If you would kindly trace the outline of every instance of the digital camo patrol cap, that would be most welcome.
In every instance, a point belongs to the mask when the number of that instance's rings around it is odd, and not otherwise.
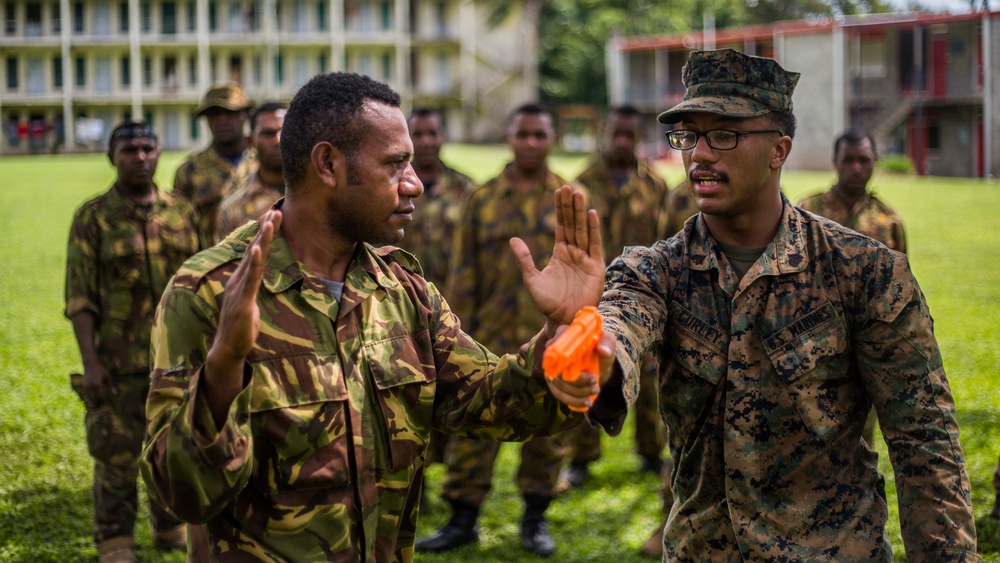
[[[680,122],[686,113],[701,112],[730,117],[745,118],[761,116],[773,111],[792,110],[792,94],[801,73],[786,71],[772,59],[746,55],[732,49],[691,52],[682,71],[682,80],[686,88],[684,101],[657,116],[660,123],[669,124]]]
[[[253,107],[252,103],[241,86],[235,83],[228,83],[230,84],[217,85],[208,90],[197,110],[197,115],[201,116],[210,109],[215,108],[220,108],[231,111],[238,111],[247,110]]]

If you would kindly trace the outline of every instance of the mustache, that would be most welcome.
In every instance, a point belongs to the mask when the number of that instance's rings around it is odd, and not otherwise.
[[[693,182],[695,178],[695,176],[700,174],[713,176],[724,182],[728,182],[728,174],[719,171],[710,166],[701,165],[699,164],[689,171],[688,179]]]

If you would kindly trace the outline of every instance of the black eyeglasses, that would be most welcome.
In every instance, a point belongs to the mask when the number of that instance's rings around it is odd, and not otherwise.
[[[666,136],[671,147],[678,150],[689,150],[695,147],[700,137],[704,136],[712,149],[719,150],[731,150],[736,148],[740,137],[744,135],[767,133],[776,133],[783,136],[785,134],[780,130],[762,130],[740,131],[721,129],[715,129],[699,133],[692,130],[678,129],[666,132]]]

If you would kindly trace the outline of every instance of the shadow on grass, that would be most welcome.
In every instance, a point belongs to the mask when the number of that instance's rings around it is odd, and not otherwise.
[[[15,563],[90,561],[97,560],[91,541],[91,500],[89,486],[71,489],[53,488],[43,488],[13,491],[8,500],[0,509],[0,560]]]

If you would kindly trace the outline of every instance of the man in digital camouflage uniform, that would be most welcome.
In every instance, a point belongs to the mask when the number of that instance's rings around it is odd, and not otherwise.
[[[157,301],[176,269],[199,249],[192,208],[185,202],[159,190],[153,180],[159,153],[156,132],[148,123],[124,122],[111,131],[108,156],[117,173],[116,181],[108,191],[82,205],[75,214],[68,242],[66,277],[66,315],[72,322],[84,366],[83,377],[74,376],[73,382],[86,407],[86,432],[88,448],[94,460],[94,516],[93,537],[101,562],[135,562],[133,531],[137,513],[137,462],[143,438],[144,414],[142,406],[149,388],[149,358],[151,319]],[[153,545],[161,549],[184,549],[185,541],[184,525],[153,503],[151,510]]]
[[[195,207],[202,244],[208,247],[215,241],[219,206],[231,179],[235,179],[235,185],[241,184],[257,167],[256,159],[249,147],[245,129],[249,111],[253,105],[242,88],[237,83],[213,86],[205,95],[197,111],[197,115],[205,117],[212,134],[211,144],[206,148],[191,155],[176,171],[173,188],[174,195],[188,199]]]
[[[620,255],[624,247],[635,245],[649,246],[665,236],[657,229],[666,221],[668,188],[651,161],[637,156],[635,151],[644,137],[641,113],[632,106],[624,105],[610,110],[604,136],[605,150],[594,158],[573,183],[590,193],[591,203],[601,219],[605,258],[609,261]],[[640,469],[660,475],[662,467],[661,454],[665,445],[664,428],[657,409],[656,393],[654,387],[656,364],[651,361],[643,365],[643,386],[636,404],[635,448],[642,461]],[[600,430],[590,425],[581,425],[569,433],[569,464],[562,474],[572,486],[581,486],[589,476],[589,464],[601,457]]]
[[[678,235],[647,248],[631,247],[609,267],[599,308],[607,331],[617,339],[617,361],[588,416],[615,435],[637,393],[641,360],[651,350],[660,357],[659,397],[674,466],[672,488],[675,499],[662,536],[666,561],[892,561],[884,481],[877,471],[877,455],[861,438],[866,413],[874,406],[892,458],[903,542],[909,562],[979,561],[968,479],[952,398],[926,303],[903,254],[790,204],[780,191],[780,171],[791,149],[795,126],[791,97],[799,74],[785,71],[773,61],[727,50],[692,52],[682,73],[687,90],[684,101],[660,115],[659,121],[675,125],[667,140],[680,151],[701,213]],[[594,303],[581,299],[574,308]],[[580,287],[583,296],[595,288]]]
[[[446,289],[448,273],[454,235],[468,198],[478,186],[472,179],[444,164],[440,157],[440,151],[447,136],[440,111],[429,108],[415,108],[407,120],[409,132],[414,147],[413,168],[424,187],[424,193],[401,245],[416,256],[420,263],[426,280],[435,284],[443,293]],[[447,434],[433,433],[428,448],[427,463],[443,463]],[[445,298],[450,300],[450,296],[445,293]]]
[[[552,258],[541,273],[535,269],[524,241],[510,241],[540,313],[538,331],[520,353],[497,357],[464,333],[440,292],[420,276],[416,259],[390,244],[401,241],[422,187],[409,162],[413,151],[398,95],[386,85],[357,74],[333,73],[315,77],[294,96],[284,120],[281,145],[287,194],[260,221],[247,224],[218,245],[190,259],[173,278],[154,319],[152,388],[147,402],[148,441],[141,460],[142,474],[156,500],[187,522],[205,523],[214,559],[222,561],[411,561],[426,442],[432,429],[489,440],[521,440],[561,430],[583,420],[565,406],[586,407],[597,379],[591,373],[574,383],[548,384],[540,368],[543,347],[573,312],[563,307],[560,281],[604,274],[596,214],[585,212],[583,196],[564,189],[555,194],[562,212]],[[609,341],[599,352],[608,362],[613,351]],[[584,232],[572,226],[587,221]]]
[[[870,237],[899,252],[906,253],[906,236],[901,216],[878,198],[868,188],[878,158],[874,137],[864,130],[850,129],[842,134],[835,140],[833,162],[837,175],[837,182],[829,191],[804,198],[796,204],[801,208],[834,221],[848,228]],[[867,443],[874,447],[874,431],[877,421],[874,411],[869,411],[863,435]]]
[[[249,221],[258,219],[279,199],[284,196],[285,189],[279,141],[287,105],[275,102],[268,102],[258,107],[250,118],[251,136],[251,147],[257,156],[258,170],[251,174],[241,183],[237,184],[238,178],[233,178],[229,181],[232,185],[223,189],[227,194],[220,203],[216,242],[223,239],[234,230]]]
[[[549,260],[557,214],[551,196],[565,181],[547,168],[547,156],[555,136],[551,114],[541,106],[528,104],[516,109],[504,136],[514,153],[514,159],[499,175],[476,190],[469,199],[456,240],[449,289],[452,304],[466,331],[492,350],[509,349],[528,339],[543,320],[519,278],[516,260],[507,247],[506,241],[514,236],[526,239],[536,263]],[[452,506],[452,516],[444,526],[431,535],[417,540],[416,551],[440,552],[478,541],[478,519],[481,506],[492,485],[493,470],[499,449],[499,443],[466,439],[450,439],[445,454],[447,469],[442,496]],[[522,545],[531,552],[545,557],[554,553],[555,546],[544,515],[554,495],[565,450],[561,436],[531,440],[521,446],[521,461],[516,481],[526,503],[521,525]]]

